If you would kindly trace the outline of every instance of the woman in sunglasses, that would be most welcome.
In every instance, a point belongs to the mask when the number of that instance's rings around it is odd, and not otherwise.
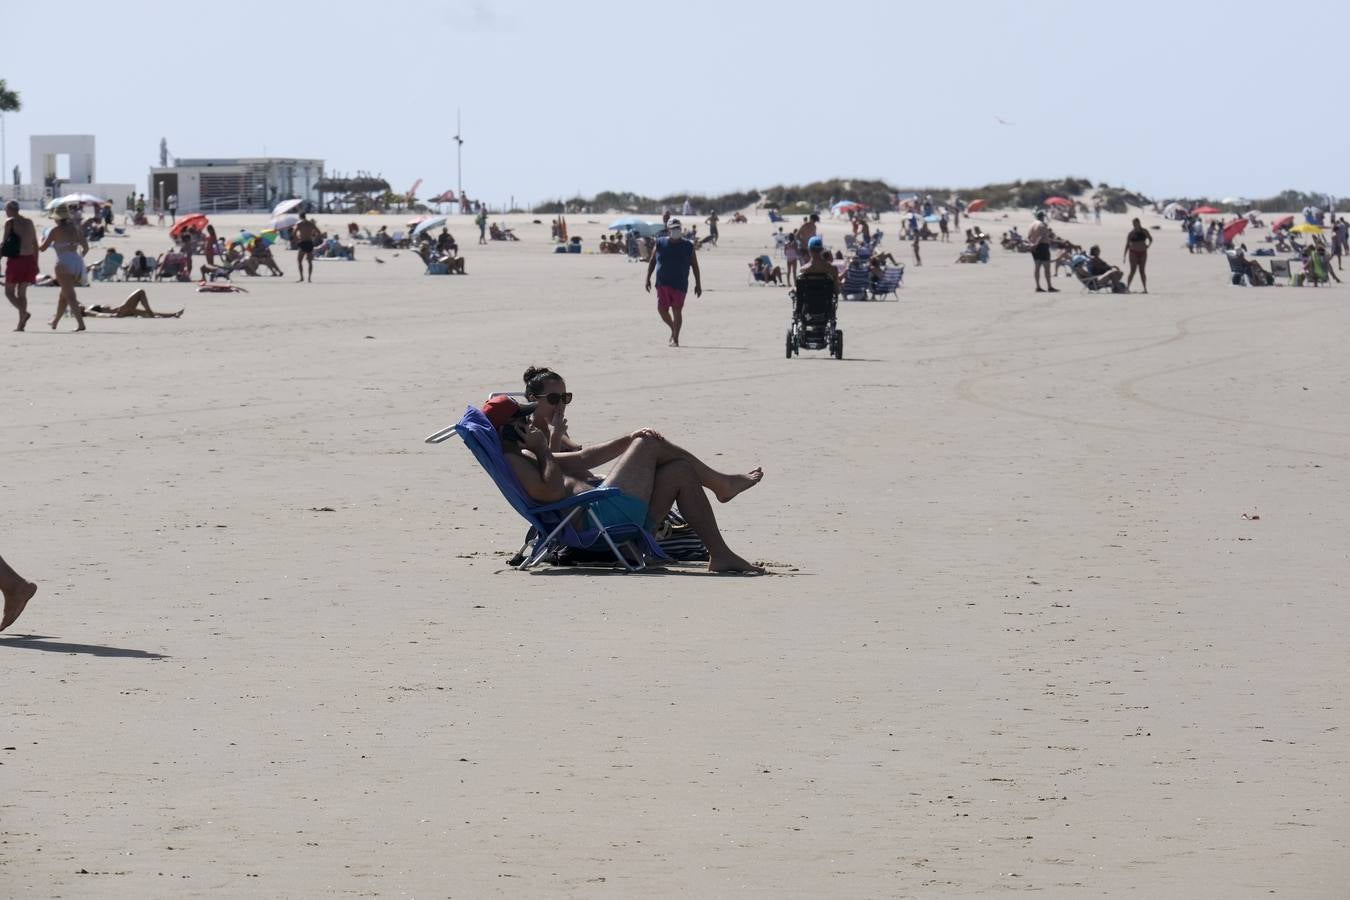
[[[702,486],[713,493],[721,503],[728,502],[738,494],[758,483],[763,477],[762,468],[756,467],[743,474],[727,474],[715,470],[687,451],[675,445],[651,428],[641,428],[629,434],[602,443],[583,446],[568,435],[565,411],[573,397],[561,375],[550,369],[531,366],[524,374],[526,400],[537,404],[530,423],[545,434],[549,449],[566,475],[591,482],[601,480],[590,470],[619,458],[639,437],[662,444],[664,461],[676,458],[689,462]]]

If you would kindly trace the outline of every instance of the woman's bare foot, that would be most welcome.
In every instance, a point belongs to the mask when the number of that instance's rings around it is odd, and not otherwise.
[[[708,566],[708,571],[712,573],[728,573],[751,574],[757,575],[765,573],[765,569],[747,561],[732,552],[725,556],[711,556]]]
[[[27,323],[31,317],[31,313],[25,312],[21,315],[18,325],[14,331],[23,332]]]
[[[83,322],[80,322],[77,328],[73,330],[76,332],[81,332],[86,330],[86,327]]]
[[[59,324],[59,320],[54,320],[50,323],[50,329],[55,330]]]
[[[12,590],[4,591],[4,605],[3,620],[0,620],[0,631],[3,631],[15,622],[23,611],[29,601],[36,593],[37,587],[34,583],[21,581]]]
[[[756,467],[745,474],[727,476],[727,481],[724,488],[714,492],[719,502],[726,503],[742,492],[758,484],[763,479],[763,472],[761,467]]]

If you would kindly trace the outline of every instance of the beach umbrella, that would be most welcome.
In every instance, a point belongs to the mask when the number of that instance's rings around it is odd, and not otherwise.
[[[230,240],[229,245],[239,245],[248,246],[255,239],[256,235],[246,230],[242,230]]]
[[[841,213],[851,212],[863,207],[863,204],[849,200],[844,200],[836,203],[831,207],[832,214],[837,215]]]
[[[983,199],[975,199],[967,207],[967,212],[973,213],[974,212],[978,212],[984,210],[986,206],[986,201]]]
[[[1320,233],[1323,229],[1315,224],[1304,222],[1293,226],[1290,230],[1295,233],[1306,234]]]
[[[271,223],[274,229],[282,230],[293,227],[300,221],[298,214],[290,213],[273,218]]]
[[[1245,218],[1240,218],[1223,227],[1223,237],[1226,244],[1230,242],[1247,227],[1249,221]]]
[[[941,217],[936,214],[930,214],[923,217],[923,221],[931,223],[938,223]]]
[[[408,228],[413,228],[429,218],[431,217],[427,215],[423,215],[421,216],[417,216],[408,220],[405,224]]]
[[[1191,210],[1191,215],[1212,215],[1217,214],[1221,211],[1211,206],[1206,205],[1195,208]]]
[[[442,215],[427,218],[418,223],[412,232],[414,236],[418,235],[433,228],[444,225],[447,221],[449,217]]]
[[[100,206],[106,201],[87,193],[73,193],[61,197],[55,198],[47,203],[45,209],[52,210],[61,205],[77,206],[86,204]]]
[[[611,222],[607,229],[613,231],[625,231],[632,230],[643,236],[652,236],[660,233],[664,227],[661,223],[647,221],[635,216],[626,216]]]
[[[299,211],[306,201],[301,198],[292,198],[278,203],[273,209],[271,214],[274,218],[289,213]]]
[[[1042,205],[1049,206],[1073,206],[1072,201],[1060,196],[1051,196],[1053,197],[1046,198]]]
[[[169,236],[175,238],[179,236],[183,231],[189,228],[194,228],[199,231],[203,231],[208,223],[208,218],[203,214],[197,213],[179,219],[169,230]]]
[[[1273,230],[1278,230],[1291,227],[1294,224],[1295,218],[1291,215],[1280,219],[1271,226]]]
[[[279,232],[274,229],[266,229],[258,233],[255,239],[269,246],[274,243],[279,239]]]

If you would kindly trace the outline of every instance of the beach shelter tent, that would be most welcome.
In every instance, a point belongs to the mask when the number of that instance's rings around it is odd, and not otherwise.
[[[1212,215],[1217,214],[1221,211],[1211,206],[1206,205],[1192,209],[1191,212],[1194,215]]]
[[[1072,201],[1060,196],[1047,197],[1043,204],[1044,206],[1072,206]]]
[[[1185,205],[1175,201],[1165,205],[1162,211],[1162,216],[1166,219],[1178,219],[1183,217],[1187,211]]]
[[[977,199],[972,201],[967,207],[967,212],[972,213],[982,211],[986,208],[986,201],[983,199]]]

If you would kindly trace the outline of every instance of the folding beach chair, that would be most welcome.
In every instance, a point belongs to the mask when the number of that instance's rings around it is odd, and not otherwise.
[[[898,289],[903,279],[904,271],[904,265],[894,267],[886,267],[881,275],[871,287],[872,298],[878,300],[883,299],[889,295],[895,295],[898,301]]]
[[[870,268],[865,261],[853,261],[846,270],[840,293],[844,300],[867,300],[871,289]]]
[[[457,433],[491,478],[513,509],[528,521],[538,536],[518,568],[524,570],[536,564],[551,551],[563,547],[582,549],[607,547],[617,562],[630,572],[645,568],[647,558],[660,559],[668,558],[645,529],[629,524],[605,526],[593,508],[597,503],[620,493],[619,489],[601,487],[549,504],[538,504],[530,498],[506,461],[496,430],[480,410],[469,406],[459,422],[426,438],[426,443],[440,443]]]
[[[1274,258],[1270,260],[1270,268],[1272,279],[1284,278],[1287,281],[1292,281],[1292,273],[1289,259],[1285,258]]]
[[[89,274],[93,281],[109,281],[114,280],[124,262],[124,255],[114,252],[108,252],[100,263],[89,268]]]

